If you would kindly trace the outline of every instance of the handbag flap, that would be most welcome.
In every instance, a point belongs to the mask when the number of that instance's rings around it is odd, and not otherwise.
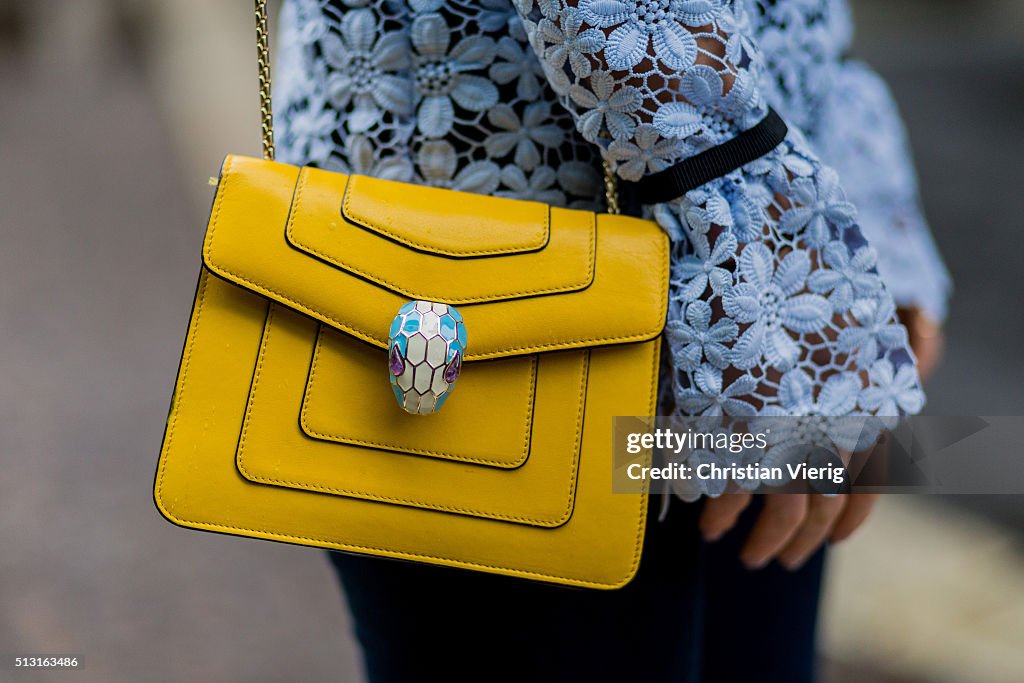
[[[362,188],[371,180],[375,207],[384,205],[377,198],[385,185],[394,199],[409,191],[410,185],[358,176],[347,176],[308,167],[301,169],[286,227],[286,237],[293,247],[412,299],[439,300],[458,305],[580,290],[592,283],[595,251],[595,215],[576,211],[562,218],[541,251],[497,258],[466,258],[457,261],[411,247],[408,240],[381,239],[382,235],[346,219],[337,199],[343,193],[347,203],[363,196]],[[524,229],[533,230],[539,225],[548,235],[548,207],[531,202],[510,202],[468,193],[422,188],[445,196],[446,205],[464,212],[467,206],[478,207],[482,198],[508,207],[500,216],[509,218],[504,231],[513,235]],[[401,216],[407,225],[417,226],[416,207],[404,202],[392,201],[394,212],[387,216]],[[496,217],[482,214],[477,221],[491,232],[483,237],[494,238]],[[434,241],[438,230],[429,214],[422,235]],[[481,251],[478,256],[492,255],[497,252]],[[460,218],[452,229],[459,231]],[[406,233],[418,233],[407,228]]]
[[[412,297],[459,305],[468,333],[467,362],[552,350],[651,340],[662,331],[667,307],[668,258],[667,237],[652,221],[548,207],[547,239],[539,249],[514,253],[472,254],[468,251],[522,248],[532,245],[545,221],[536,203],[489,197],[482,205],[476,195],[363,178],[309,169],[245,157],[229,156],[225,161],[203,249],[204,264],[217,275],[380,348],[386,348],[388,330],[397,309]],[[466,214],[484,206],[489,214],[478,219],[486,226],[460,255],[436,253],[438,249],[455,250],[466,232]],[[436,211],[461,211],[448,238],[434,214],[420,212],[428,204]],[[391,235],[346,219],[342,204],[360,207],[348,212],[361,220],[387,221]],[[534,237],[498,239],[504,230]],[[390,186],[390,210],[382,199]],[[409,244],[433,245],[435,252]],[[361,198],[365,187],[371,198]]]
[[[342,214],[345,219],[415,249],[458,258],[527,252],[541,249],[549,239],[548,206],[537,202],[519,201],[512,208],[506,200],[479,194],[460,193],[457,203],[452,201],[452,191],[424,186],[416,188],[415,201],[396,201],[396,191],[400,191],[400,183],[363,176],[350,176],[342,204]]]

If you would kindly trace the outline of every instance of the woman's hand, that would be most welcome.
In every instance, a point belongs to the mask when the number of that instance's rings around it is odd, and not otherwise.
[[[832,497],[810,494],[774,494],[766,496],[763,509],[741,551],[740,559],[749,569],[759,569],[775,559],[791,571],[797,569],[826,541],[836,543],[846,539],[864,523],[874,507],[878,494],[845,494]],[[944,338],[941,326],[918,308],[903,308],[898,311],[899,318],[908,330],[911,347],[917,358],[920,375],[924,381],[932,375],[942,355]],[[734,493],[706,500],[700,521],[700,529],[706,541],[713,542],[730,530],[753,497],[748,493]]]
[[[877,499],[877,494],[847,494],[829,497],[817,494],[766,494],[763,509],[741,551],[740,559],[748,569],[760,569],[774,559],[791,571],[797,569],[827,540],[836,543],[849,537],[868,517]],[[739,516],[751,501],[750,493],[737,493],[706,500],[700,521],[700,529],[706,541],[717,540],[734,526]]]
[[[919,375],[923,381],[927,381],[934,372],[941,358],[944,346],[944,335],[941,325],[926,314],[918,307],[911,308],[898,308],[897,313],[900,322],[907,328],[911,347],[917,359]]]

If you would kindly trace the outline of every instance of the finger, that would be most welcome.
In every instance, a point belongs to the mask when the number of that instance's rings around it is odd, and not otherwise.
[[[705,541],[713,542],[719,539],[735,525],[741,513],[749,504],[752,497],[749,492],[722,495],[717,498],[708,499],[704,504],[699,523],[700,530]]]
[[[871,513],[876,502],[879,494],[851,494],[841,515],[834,525],[829,538],[832,543],[843,541],[861,526]]]
[[[758,569],[766,565],[789,541],[800,526],[807,511],[808,499],[807,494],[770,494],[765,496],[765,504],[740,554],[740,559],[748,569]]]
[[[916,346],[911,346],[918,361],[919,374],[923,380],[927,380],[932,375],[938,364],[942,354],[943,338],[940,332],[932,336],[919,336]]]
[[[941,357],[943,345],[943,337],[941,324],[934,320],[919,308],[902,308],[898,310],[899,319],[906,327],[908,331],[910,344],[917,360],[919,374],[923,380],[927,380],[936,368]]]
[[[818,548],[826,539],[846,504],[847,495],[832,496],[812,495],[809,502],[807,515],[796,533],[779,554],[778,559],[783,566],[790,570],[798,569]]]

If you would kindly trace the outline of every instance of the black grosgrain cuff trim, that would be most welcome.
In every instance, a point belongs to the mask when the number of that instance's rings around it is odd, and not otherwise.
[[[634,205],[657,204],[678,198],[708,182],[739,168],[765,155],[779,145],[786,137],[788,130],[787,123],[770,107],[766,116],[756,125],[725,142],[684,160],[664,170],[647,176],[636,182],[619,181],[619,192],[625,203]]]

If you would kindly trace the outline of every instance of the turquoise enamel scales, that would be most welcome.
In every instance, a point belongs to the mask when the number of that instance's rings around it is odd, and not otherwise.
[[[430,414],[438,411],[451,393],[460,373],[467,342],[466,328],[461,315],[454,307],[444,304],[418,300],[409,302],[401,307],[390,327],[388,342],[388,357],[390,382],[400,408],[414,414]]]

